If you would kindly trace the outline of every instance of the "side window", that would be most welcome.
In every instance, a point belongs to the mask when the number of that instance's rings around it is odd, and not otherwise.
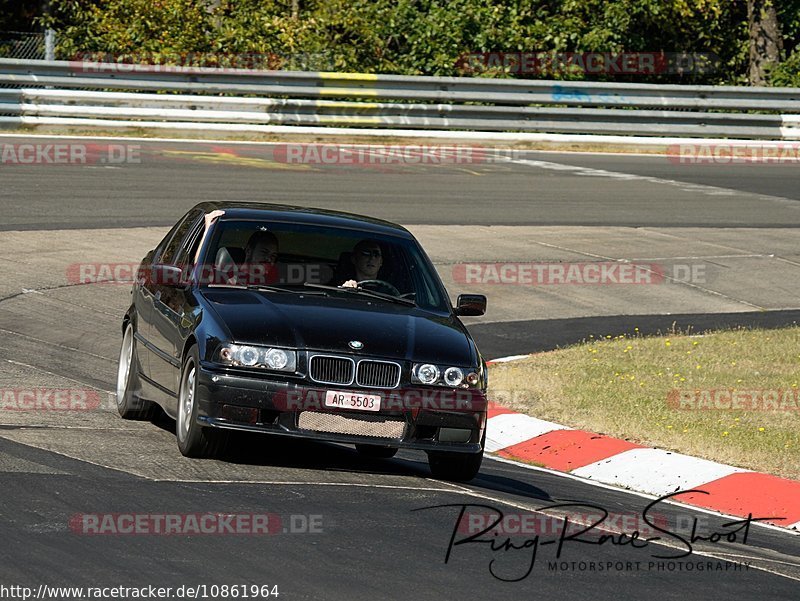
[[[174,234],[181,222],[179,222],[173,226],[165,236],[159,243],[152,253],[151,260],[152,263],[157,263],[162,255],[167,245],[172,238]]]
[[[194,257],[201,240],[205,227],[204,219],[195,219],[192,227],[184,238],[176,257],[174,263],[182,268],[185,268],[192,263]]]
[[[439,288],[433,279],[436,273],[435,269],[429,261],[425,261],[423,253],[417,248],[409,248],[412,256],[408,267],[413,284],[413,288],[416,293],[415,300],[420,307],[433,309],[442,310],[443,298],[439,292]],[[420,267],[427,263],[430,267],[430,271]]]
[[[160,263],[173,265],[177,264],[178,255],[182,247],[182,243],[195,224],[198,218],[202,216],[203,213],[200,209],[187,214],[181,222],[177,225],[171,238],[162,251],[157,259]]]

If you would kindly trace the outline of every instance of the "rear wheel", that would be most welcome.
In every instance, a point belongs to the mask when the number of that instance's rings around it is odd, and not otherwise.
[[[136,344],[133,323],[129,322],[126,326],[119,357],[116,391],[116,401],[119,414],[126,419],[151,419],[157,414],[157,408],[152,402],[141,399],[137,394],[139,367],[136,352]]]
[[[199,358],[197,347],[193,345],[188,351],[183,363],[178,398],[178,407],[176,425],[176,433],[179,450],[184,456],[198,458],[206,457],[213,458],[221,454],[226,447],[228,436],[227,431],[202,426],[197,423],[198,408],[197,397],[197,381]]]
[[[356,444],[356,449],[360,455],[372,458],[385,459],[394,457],[398,450],[397,448],[376,445],[362,444]]]

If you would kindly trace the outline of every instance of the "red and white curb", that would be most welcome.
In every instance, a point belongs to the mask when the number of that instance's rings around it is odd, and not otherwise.
[[[486,451],[503,458],[525,462],[595,481],[657,496],[663,496],[681,490],[697,489],[706,492],[680,495],[672,500],[733,516],[775,517],[769,523],[800,531],[800,481],[790,480],[664,450],[644,447],[627,441],[568,427],[515,412],[490,402],[488,413]],[[516,356],[488,362],[495,363],[520,358]]]

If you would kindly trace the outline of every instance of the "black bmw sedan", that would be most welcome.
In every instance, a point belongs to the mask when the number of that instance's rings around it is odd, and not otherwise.
[[[117,405],[122,418],[150,419],[160,408],[175,420],[179,450],[188,457],[217,456],[235,430],[354,444],[359,452],[375,457],[392,457],[399,448],[426,450],[434,477],[463,481],[474,478],[480,467],[485,442],[487,367],[459,316],[483,315],[487,299],[480,295],[460,295],[454,308],[431,262],[413,236],[403,227],[377,219],[332,211],[257,203],[218,202],[198,204],[184,215],[141,263],[122,325],[123,337],[117,379]]]

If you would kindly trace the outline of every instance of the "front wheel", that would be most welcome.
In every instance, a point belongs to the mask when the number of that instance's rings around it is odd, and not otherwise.
[[[221,454],[226,446],[228,435],[226,431],[202,426],[197,423],[198,406],[197,389],[197,383],[199,360],[197,346],[193,345],[188,351],[184,358],[179,389],[176,428],[177,443],[180,451],[184,456],[198,458],[206,457],[213,458]]]
[[[465,453],[433,451],[428,452],[429,466],[434,477],[438,479],[463,482],[471,480],[477,476],[482,462],[484,452],[482,449],[479,453],[469,454]]]

